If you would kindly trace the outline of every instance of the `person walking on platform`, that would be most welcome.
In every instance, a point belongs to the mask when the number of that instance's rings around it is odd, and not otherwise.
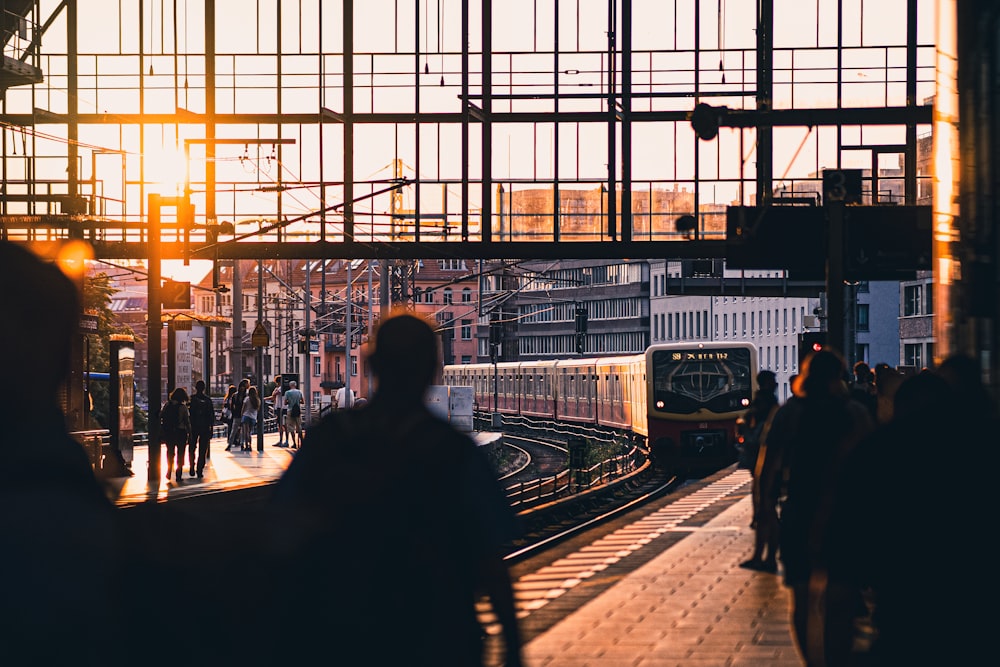
[[[242,438],[241,442],[243,451],[252,451],[252,437],[255,432],[259,413],[260,413],[261,403],[256,386],[250,386],[247,390],[247,394],[244,400],[242,410]]]
[[[166,446],[167,469],[166,478],[170,479],[174,473],[175,459],[176,457],[176,481],[181,483],[184,464],[185,450],[191,437],[192,432],[188,402],[189,398],[186,390],[182,387],[176,387],[171,393],[168,400],[161,410],[160,418],[161,436]],[[194,459],[192,455],[191,460],[193,468]]]
[[[287,432],[285,421],[285,408],[284,393],[282,390],[282,385],[281,376],[279,375],[274,377],[275,386],[271,396],[279,439],[275,446],[280,447],[288,447]]]
[[[521,641],[508,571],[502,557],[502,545],[518,534],[515,516],[488,461],[469,437],[433,415],[425,404],[425,394],[439,368],[436,337],[432,326],[413,314],[395,314],[379,323],[370,362],[378,381],[374,396],[365,408],[332,412],[309,429],[302,448],[274,488],[275,544],[297,545],[284,559],[296,567],[282,573],[275,606],[281,620],[295,621],[299,642],[281,645],[283,659],[294,665],[321,649],[334,654],[338,663],[385,666],[468,667],[482,664],[484,633],[477,616],[477,598],[485,592],[501,628],[507,667],[522,666]]]
[[[210,397],[205,393],[206,383],[202,380],[198,380],[195,385],[195,394],[190,397],[190,414],[192,430],[191,439],[191,454],[192,464],[189,472],[191,476],[202,477],[209,451],[215,419],[214,406]],[[195,450],[197,450],[197,469],[195,469]]]
[[[773,530],[771,523],[777,521],[775,503],[777,499],[773,498],[773,469],[768,468],[767,486],[762,488],[761,474],[764,470],[763,460],[766,456],[766,436],[772,419],[779,407],[776,376],[772,371],[762,370],[757,375],[758,391],[743,417],[744,423],[743,450],[740,455],[739,467],[750,470],[752,477],[752,527],[755,531],[755,549],[750,559],[741,563],[741,567],[775,573],[777,569],[776,552],[773,548],[769,550],[765,559],[765,548],[769,546],[769,538]]]
[[[239,382],[235,393],[231,395],[230,404],[233,422],[233,426],[230,436],[226,451],[230,451],[232,447],[239,446],[243,451],[243,422],[242,417],[246,396],[250,385],[249,380],[244,379]]]
[[[780,558],[784,571],[784,581],[792,590],[792,624],[797,645],[808,666],[842,665],[851,649],[852,637],[825,624],[843,606],[858,608],[862,606],[860,596],[837,599],[827,587],[827,546],[824,539],[832,499],[845,458],[860,440],[873,430],[874,422],[867,408],[851,398],[845,380],[847,373],[843,358],[831,348],[826,347],[806,357],[794,398],[786,402],[776,413],[767,436],[767,449],[780,456],[786,482],[780,509]]]
[[[286,419],[287,443],[293,449],[297,449],[301,444],[303,435],[302,426],[302,409],[304,397],[302,393],[297,387],[297,382],[293,380],[289,384],[289,388],[285,393]]]

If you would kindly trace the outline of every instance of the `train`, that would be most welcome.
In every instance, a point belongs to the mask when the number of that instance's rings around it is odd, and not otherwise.
[[[704,474],[727,466],[737,460],[737,420],[744,414],[755,394],[759,355],[755,346],[748,342],[675,342],[650,345],[644,353],[633,355],[532,361],[445,365],[442,378],[445,385],[472,387],[478,411],[586,426],[598,426],[624,434],[649,451],[655,464],[675,474]]]

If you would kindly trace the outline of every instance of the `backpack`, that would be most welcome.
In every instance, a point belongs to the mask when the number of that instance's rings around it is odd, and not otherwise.
[[[180,424],[180,404],[170,399],[164,406],[160,414],[160,424],[162,436],[171,436],[179,434],[182,430]]]
[[[195,394],[191,399],[189,408],[192,425],[196,424],[200,427],[210,426],[214,425],[215,419],[215,415],[214,406],[210,398],[206,395]]]

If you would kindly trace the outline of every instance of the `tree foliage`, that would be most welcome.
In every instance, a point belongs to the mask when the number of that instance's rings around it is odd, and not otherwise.
[[[110,371],[110,334],[127,334],[135,336],[135,332],[129,327],[118,322],[110,308],[112,297],[118,291],[111,283],[109,276],[104,272],[85,277],[83,289],[83,304],[84,312],[97,316],[97,333],[87,336],[87,356],[85,369],[93,373],[106,373]],[[110,407],[108,382],[90,380],[88,384],[92,405],[90,417],[92,428],[108,428],[110,423],[109,416]],[[136,407],[135,420],[135,431],[143,431],[147,422],[145,414]]]

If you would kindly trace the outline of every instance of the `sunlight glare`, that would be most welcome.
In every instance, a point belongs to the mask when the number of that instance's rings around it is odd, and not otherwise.
[[[161,147],[151,147],[146,150],[144,165],[146,181],[149,185],[149,191],[166,196],[182,194],[187,178],[187,167],[183,151],[175,147],[166,145]]]
[[[76,281],[82,276],[86,268],[87,260],[94,260],[94,253],[90,244],[82,240],[69,240],[61,245],[58,250],[56,260],[63,273]]]

